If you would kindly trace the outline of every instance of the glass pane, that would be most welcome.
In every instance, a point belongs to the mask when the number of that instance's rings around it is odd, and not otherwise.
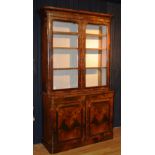
[[[87,36],[86,41],[86,48],[100,48],[100,44],[99,37],[93,36],[94,37],[90,36]]]
[[[101,60],[100,61],[101,55],[102,54],[99,54],[98,50],[92,50],[94,51],[90,50],[87,50],[86,53],[86,67],[98,67],[101,65],[99,64]]]
[[[53,67],[56,68],[74,68],[78,67],[78,51],[76,50],[66,49],[68,50],[64,49],[54,49],[53,52]]]
[[[77,88],[78,86],[78,70],[54,70],[53,85],[53,89],[58,89],[73,88]]]
[[[102,71],[102,84],[103,86],[106,85],[106,81],[107,83],[106,78],[107,78],[106,75],[107,77],[106,73],[107,69],[105,68],[103,68]]]
[[[99,34],[99,26],[97,25],[87,25],[86,29],[86,33],[91,34]]]
[[[86,69],[86,87],[98,86],[99,85],[98,74],[98,69]]]
[[[58,35],[53,35],[53,47],[72,47],[77,48],[78,46],[78,36],[76,35],[60,35],[56,34]]]
[[[102,67],[106,67],[107,65],[107,51],[104,51],[103,49],[102,54]]]
[[[53,31],[66,32],[78,32],[78,25],[74,23],[66,22],[58,21],[54,21],[53,24]]]
[[[102,26],[102,34],[105,35],[107,34],[107,26]]]
[[[105,49],[107,48],[107,37],[105,36],[106,37],[102,37],[102,48]]]

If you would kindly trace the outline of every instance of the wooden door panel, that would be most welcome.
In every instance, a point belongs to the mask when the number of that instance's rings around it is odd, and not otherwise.
[[[58,124],[58,141],[64,141],[74,139],[81,138],[82,134],[81,131],[82,125],[83,111],[79,105],[75,104],[75,105],[66,106],[59,108],[59,111],[57,112]]]
[[[111,137],[110,136],[112,137],[112,122],[113,104],[113,98],[108,98],[96,96],[97,97],[89,97],[86,102],[86,123],[87,121],[86,129],[86,133],[87,139],[92,139],[95,141],[99,141],[103,139],[106,139],[106,137]],[[106,133],[110,133],[110,135],[109,134]]]
[[[74,100],[75,101],[66,102],[64,98],[64,102],[61,102],[61,104],[57,103],[58,104],[56,107],[56,121],[57,141],[59,142],[72,141],[70,140],[82,139],[83,135],[84,117],[84,115],[85,111],[84,106],[82,101]]]
[[[92,102],[92,104],[89,110],[89,125],[90,129],[89,131],[90,135],[94,135],[105,132],[105,131],[109,130],[110,113],[110,111],[109,102],[107,101],[104,101],[100,102]]]

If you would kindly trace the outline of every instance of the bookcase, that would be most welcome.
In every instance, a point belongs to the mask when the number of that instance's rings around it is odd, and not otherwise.
[[[109,139],[113,137],[113,101],[114,93],[110,88],[110,31],[111,15],[84,11],[77,11],[69,9],[56,8],[47,6],[41,9],[42,41],[41,39],[42,47],[42,92],[43,114],[43,143],[50,153],[54,153],[85,145],[91,144]]]

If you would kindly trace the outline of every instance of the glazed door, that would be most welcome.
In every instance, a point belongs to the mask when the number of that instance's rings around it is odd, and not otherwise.
[[[108,77],[109,71],[108,73],[109,65],[109,48],[108,46],[109,42],[108,38],[109,32],[109,28],[107,25],[95,24],[94,23],[92,24],[87,23],[85,26],[86,27],[85,30],[85,86],[86,88],[91,87],[97,87],[104,86],[104,87],[108,85]]]
[[[80,26],[76,20],[74,21],[65,20],[59,19],[54,19],[51,21],[52,25],[53,25],[51,35],[52,33],[52,54],[53,56],[51,61],[52,63],[52,72],[53,76],[52,77],[53,81],[52,86],[53,84],[53,90],[72,89],[79,88],[79,75],[80,70],[79,72],[80,63],[79,65],[80,41],[80,31],[79,33]]]

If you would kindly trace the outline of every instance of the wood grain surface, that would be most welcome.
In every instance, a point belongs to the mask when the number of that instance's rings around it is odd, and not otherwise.
[[[103,142],[98,143],[89,145],[83,147],[75,148],[77,149],[72,149],[68,151],[66,151],[59,153],[53,154],[56,155],[121,155],[121,129],[120,127],[118,128],[114,128],[114,138],[110,140]],[[33,155],[50,155],[43,145],[41,144],[35,144],[33,148]]]

